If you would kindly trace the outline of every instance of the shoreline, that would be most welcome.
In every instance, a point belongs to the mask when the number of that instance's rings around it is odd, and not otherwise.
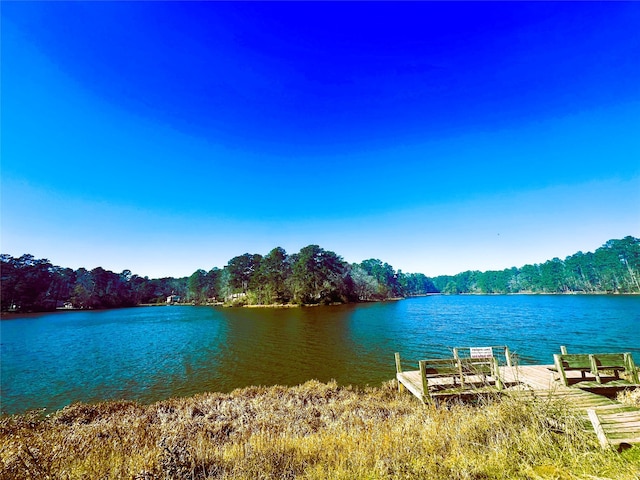
[[[524,296],[528,295],[533,296],[603,296],[626,297],[640,297],[640,292],[519,292],[497,293],[476,293],[472,292],[458,293],[444,293],[439,292],[417,295],[412,295],[405,297],[397,297],[380,300],[375,300],[343,303],[337,302],[326,304],[280,304],[232,305],[221,302],[198,304],[190,302],[169,304],[164,303],[142,304],[131,306],[116,307],[100,309],[84,308],[77,307],[69,308],[57,308],[53,310],[28,311],[24,312],[20,311],[0,311],[0,319],[9,318],[15,315],[23,315],[43,313],[115,310],[119,309],[145,307],[166,307],[170,306],[179,307],[192,307],[190,306],[203,307],[208,306],[212,307],[235,308],[301,308],[330,306],[387,302],[400,301],[412,298],[417,298],[433,296]]]

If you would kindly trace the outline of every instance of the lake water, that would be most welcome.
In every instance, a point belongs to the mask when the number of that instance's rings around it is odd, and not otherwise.
[[[148,307],[103,311],[77,311],[15,316],[0,321],[1,405],[2,413],[17,413],[36,408],[59,409],[72,402],[95,402],[110,399],[130,399],[145,402],[208,391],[226,391],[250,385],[298,384],[310,379],[335,380],[341,384],[376,385],[395,377],[394,351],[411,360],[450,356],[452,346],[508,345],[519,357],[520,364],[553,363],[552,354],[559,352],[560,345],[566,345],[570,352],[630,351],[640,365],[640,296],[571,296],[515,295],[511,296],[430,296],[393,302],[305,308],[263,309],[176,306]]]

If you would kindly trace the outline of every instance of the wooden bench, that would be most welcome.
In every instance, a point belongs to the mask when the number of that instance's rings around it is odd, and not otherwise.
[[[554,363],[555,369],[559,374],[561,382],[566,386],[569,386],[569,379],[566,374],[567,371],[577,371],[581,373],[581,379],[577,381],[583,381],[587,380],[586,374],[591,372],[591,360],[588,354],[554,354]]]
[[[403,371],[402,364],[399,353],[395,353],[395,357],[398,385],[400,391],[404,386],[425,403],[431,403],[435,395],[440,392],[447,391],[455,391],[462,390],[462,379],[459,361],[455,358],[435,359],[422,360],[418,361],[418,370]]]
[[[627,353],[582,354],[554,354],[554,362],[555,370],[559,373],[561,382],[568,387],[571,379],[567,376],[566,372],[571,371],[579,371],[582,377],[573,383],[577,383],[591,380],[585,376],[589,373],[598,384],[603,384],[602,372],[612,372],[616,381],[620,380],[620,373],[623,372],[627,378],[623,381],[631,385],[640,383],[638,380],[638,370],[631,354]],[[562,350],[566,352],[566,348]]]
[[[419,367],[423,383],[424,391],[427,392],[430,387],[435,390],[448,388],[452,386],[455,388],[459,383],[461,387],[464,383],[461,367],[459,361],[454,358],[448,358],[444,359],[431,359],[419,361]],[[435,379],[440,379],[443,381],[434,382]]]
[[[400,359],[400,354],[395,354],[397,372],[396,377],[399,383],[399,389],[403,385],[426,403],[431,403],[435,398],[478,395],[488,391],[486,387],[502,389],[504,385],[500,379],[497,361],[494,357],[488,358],[445,358],[421,360],[418,362],[419,370],[412,372],[403,372]],[[488,376],[494,379],[495,387],[490,383]]]
[[[567,355],[568,353],[567,347],[563,345],[560,346],[561,354],[563,355]],[[552,371],[554,372],[558,372],[558,369],[555,364],[555,360],[554,362],[554,365],[549,365],[547,368]]]
[[[590,354],[591,364],[591,370],[595,377],[598,383],[603,383],[599,372],[606,371],[613,372],[615,379],[620,379],[619,372],[625,372],[627,379],[630,383],[640,383],[638,377],[638,372],[631,354],[627,352],[626,353]]]

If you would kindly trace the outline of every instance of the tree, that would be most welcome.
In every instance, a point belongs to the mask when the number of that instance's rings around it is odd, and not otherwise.
[[[422,273],[413,273],[405,274],[398,270],[397,276],[400,284],[405,295],[422,295],[430,293],[437,293],[438,291],[432,280]]]
[[[220,296],[219,289],[219,279],[222,271],[218,268],[214,266],[207,274],[205,280],[205,287],[206,291],[207,299],[215,300]]]
[[[252,286],[258,293],[258,298],[260,303],[287,303],[291,298],[291,293],[286,282],[291,273],[291,265],[290,260],[285,250],[279,246],[273,249],[263,258],[257,271],[253,278]]]
[[[341,301],[347,301],[349,294],[345,277],[348,272],[347,265],[341,258],[333,252],[324,250],[317,245],[310,245],[301,249],[295,260],[292,269],[292,282],[294,299],[300,303],[325,303]]]
[[[353,282],[355,295],[359,301],[371,301],[379,298],[380,286],[378,280],[367,272],[364,268],[357,264],[353,264],[351,267],[351,272],[350,274]]]
[[[362,262],[360,265],[368,274],[375,278],[380,286],[379,294],[382,298],[391,297],[399,297],[405,295],[398,280],[397,275],[392,266],[377,259],[369,259]]]
[[[132,275],[129,283],[134,304],[146,304],[155,302],[157,298],[155,294],[155,287],[152,281],[149,280],[148,277],[140,277],[136,275]]]
[[[203,269],[196,270],[189,278],[187,285],[188,291],[187,300],[197,303],[202,303],[206,302],[207,297],[206,286],[206,278],[207,274]]]
[[[557,257],[546,262],[540,266],[541,278],[541,285],[544,292],[553,293],[566,291],[564,269],[564,263]]]
[[[629,236],[619,240],[609,240],[600,248],[596,250],[595,254],[601,265],[606,273],[607,278],[613,290],[627,292],[637,291],[640,292],[640,280],[637,275],[640,271],[640,239]]]
[[[229,299],[233,294],[233,288],[231,284],[231,275],[228,267],[225,267],[220,273],[218,277],[218,288],[220,295],[225,301]]]
[[[2,287],[0,290],[0,303],[3,311],[15,308],[16,306],[16,296],[15,287],[18,280],[18,263],[16,259],[7,254],[2,254],[0,257],[0,279]]]
[[[254,274],[259,267],[262,259],[262,255],[245,253],[245,254],[232,258],[228,263],[226,267],[230,275],[230,284],[233,289],[238,292],[246,293],[248,289]]]
[[[8,255],[2,255],[2,310],[14,309],[24,311],[31,311],[52,310],[56,308],[56,301],[53,289],[54,277],[54,266],[46,259],[35,259],[33,255],[25,254],[18,258],[14,258]]]
[[[131,271],[125,270],[122,274],[118,274],[100,267],[95,267],[89,274],[89,279],[84,282],[89,288],[85,287],[85,292],[89,292],[88,298],[83,302],[85,307],[101,309],[104,308],[114,308],[132,306],[136,304],[128,281],[131,276]]]
[[[541,291],[541,275],[539,265],[532,265],[528,264],[519,269],[518,279],[519,291],[530,292]]]
[[[431,292],[456,293],[560,292],[573,291],[598,292],[640,292],[640,239],[628,236],[621,239],[608,241],[594,252],[579,252],[562,260],[555,258],[544,263],[496,271],[466,271],[453,276],[440,276],[432,279],[422,274],[406,274],[377,259],[368,259],[359,264],[347,265],[341,257],[316,245],[309,245],[290,257],[282,247],[273,248],[264,258],[258,254],[244,254],[230,260],[224,269],[198,270],[189,277],[150,279],[137,276],[127,269],[118,274],[99,267],[89,271],[84,268],[76,270],[54,266],[46,259],[37,259],[28,253],[18,258],[5,254],[0,255],[1,310],[40,311],[51,310],[68,301],[81,308],[110,308],[165,301],[166,297],[173,294],[200,303],[216,298],[230,299],[235,294],[239,303],[320,303],[379,300],[395,296],[418,295]]]

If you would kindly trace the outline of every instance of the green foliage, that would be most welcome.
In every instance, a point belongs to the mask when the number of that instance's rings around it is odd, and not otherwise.
[[[98,309],[134,306],[141,303],[164,302],[167,296],[173,293],[183,296],[186,294],[186,279],[169,278],[153,280],[132,275],[131,271],[126,270],[119,274],[97,267],[90,271],[83,268],[76,270],[54,266],[46,259],[38,260],[31,255],[24,255],[18,258],[3,254],[0,258],[2,290],[2,311],[12,310],[24,312],[53,310],[70,303],[77,308]]]
[[[193,302],[200,303],[206,300],[205,282],[206,274],[205,270],[199,269],[190,276],[187,283],[188,289],[188,293],[187,300]]]
[[[241,292],[246,293],[251,282],[252,278],[259,267],[262,259],[262,255],[245,253],[245,254],[235,257],[230,260],[225,268],[229,271],[230,276],[229,281],[231,288],[233,288],[235,292]]]
[[[400,287],[402,296],[409,296],[422,295],[430,293],[437,293],[438,291],[432,280],[422,273],[413,273],[405,274],[398,270],[397,276]]]
[[[188,278],[187,285],[187,301],[197,304],[205,304],[216,301],[219,294],[219,280],[221,271],[217,268],[214,268],[208,272],[200,269],[195,272]]]
[[[90,271],[83,268],[76,270],[54,266],[46,259],[36,259],[28,253],[16,259],[7,254],[0,255],[1,277],[1,310],[32,311],[54,310],[69,302],[78,308],[115,308],[147,303],[164,303],[168,295],[177,295],[186,301],[201,304],[220,301],[236,305],[297,304],[316,304],[357,301],[374,301],[439,292],[447,294],[540,293],[640,293],[640,239],[629,236],[619,240],[610,240],[594,252],[579,252],[562,260],[555,258],[544,263],[496,271],[467,271],[451,276],[440,276],[432,279],[420,273],[405,273],[378,259],[369,259],[357,264],[347,264],[340,256],[317,245],[305,246],[298,254],[289,255],[279,246],[264,256],[246,253],[231,259],[223,269],[198,270],[189,277],[152,279],[137,276],[127,269],[119,274],[97,267]]]
[[[286,280],[292,276],[292,268],[291,261],[285,250],[281,247],[277,247],[272,250],[262,259],[256,275],[254,275],[252,285],[256,292],[257,296],[257,302],[261,304],[284,304],[289,302],[292,297],[292,293]]]
[[[462,293],[568,293],[576,292],[585,293],[640,293],[640,239],[628,236],[619,240],[610,240],[593,253],[578,252],[562,261],[558,257],[538,265],[526,265],[520,268],[512,268],[499,271],[476,272],[469,271],[453,276],[440,276],[433,279],[436,288],[443,293],[451,294]]]
[[[354,293],[359,301],[372,301],[380,299],[379,294],[382,289],[377,279],[371,275],[361,266],[357,264],[353,264],[351,267],[351,277],[354,287]]]
[[[399,297],[404,295],[396,273],[392,266],[377,259],[370,259],[362,262],[360,265],[365,271],[368,274],[376,279],[381,290],[379,294],[384,297]]]
[[[52,282],[54,275],[54,268],[47,259],[38,260],[31,255],[26,254],[18,258],[13,258],[8,255],[2,255],[2,302],[3,308],[20,308],[23,304],[27,310],[50,310],[54,308],[56,300],[52,295]]]
[[[343,302],[348,301],[348,295],[346,279],[348,267],[341,257],[331,251],[327,251],[316,245],[310,245],[301,249],[293,262],[291,282],[294,299],[297,303],[309,304],[320,303]]]

